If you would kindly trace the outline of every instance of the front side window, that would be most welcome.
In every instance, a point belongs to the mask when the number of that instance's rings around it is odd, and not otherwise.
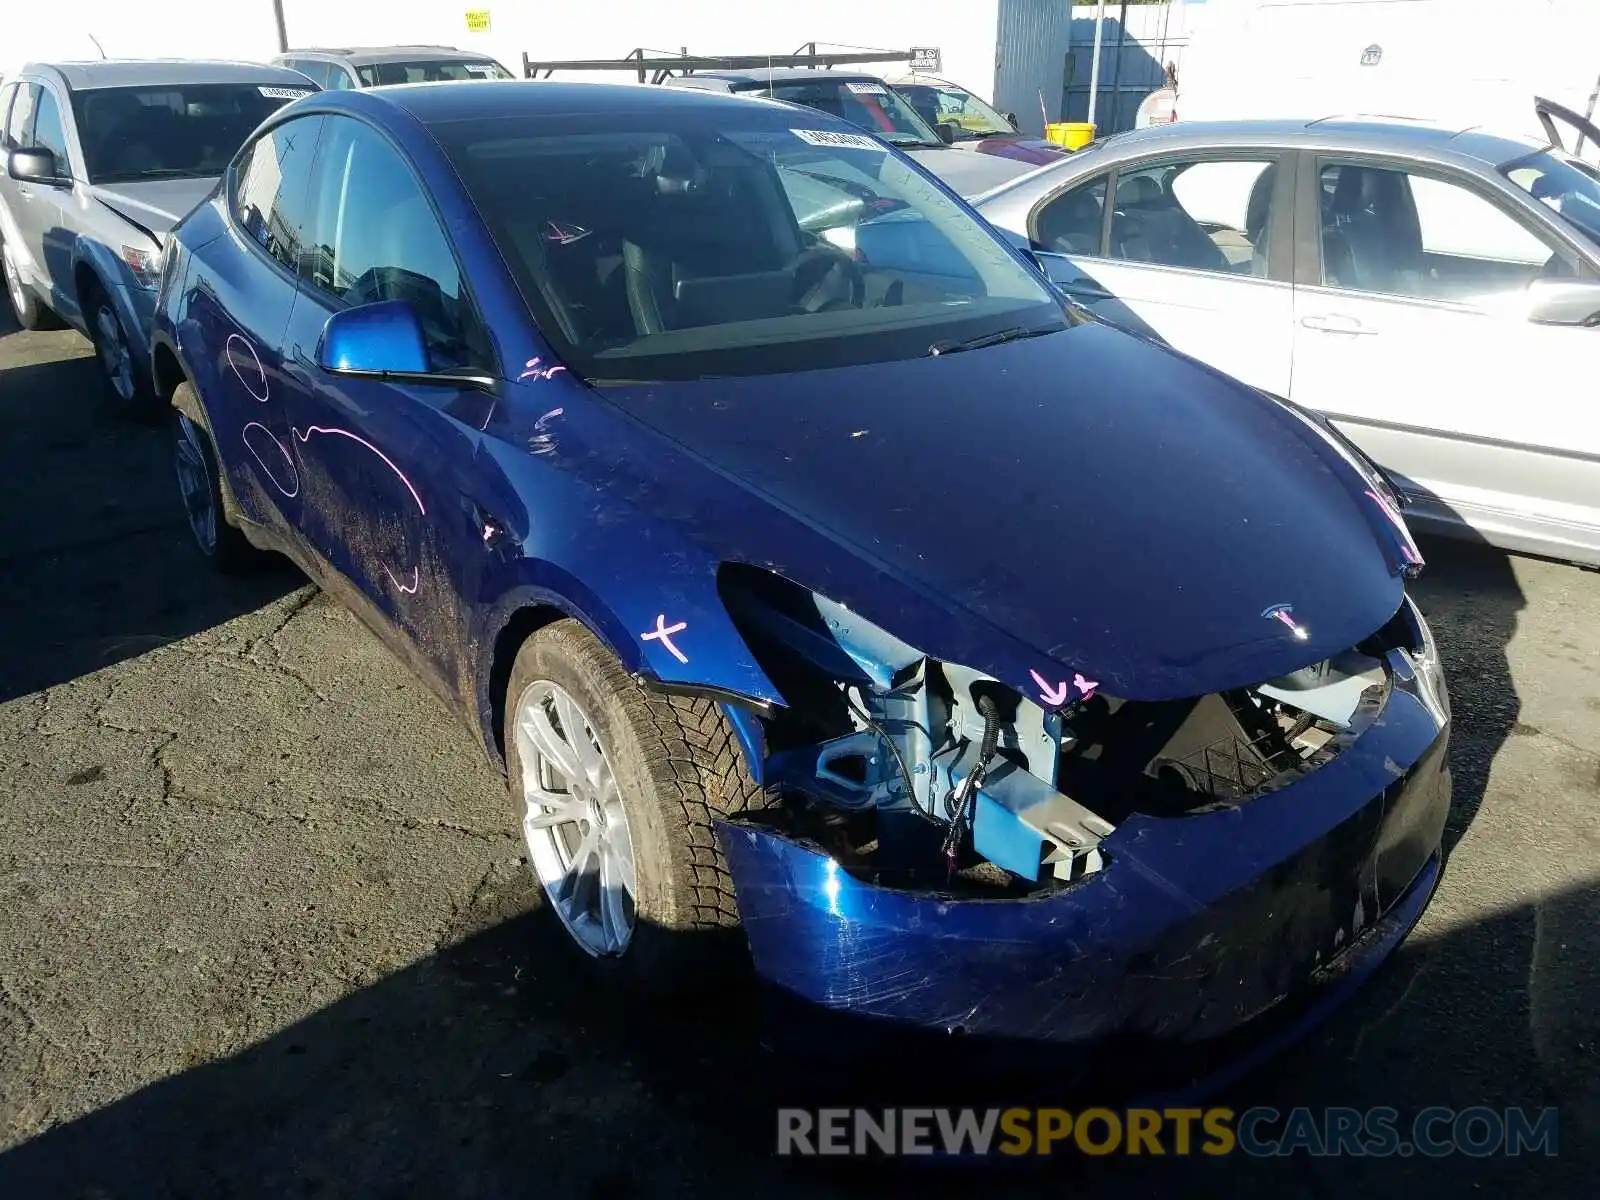
[[[851,81],[824,80],[780,83],[742,93],[769,97],[813,108],[856,125],[893,144],[903,146],[942,145],[938,135],[912,108],[904,98],[883,83],[871,80]]]
[[[435,127],[541,326],[570,368],[597,383],[766,374],[926,356],[935,345],[998,334],[1062,329],[1067,317],[1047,287],[984,223],[878,140],[778,106],[727,106],[662,113],[500,119]]]
[[[1594,166],[1556,150],[1545,150],[1503,167],[1501,172],[1512,182],[1548,207],[1592,242],[1600,246],[1600,174]]]
[[[447,59],[392,62],[365,65],[357,68],[362,85],[367,87],[429,82],[449,82],[488,79],[514,79],[513,75],[498,63],[490,59],[474,60]]]
[[[304,86],[239,84],[172,85],[104,88],[74,91],[72,100],[89,181],[104,184],[168,178],[200,178],[220,175],[243,142],[270,115],[291,100],[316,90],[308,80]]]
[[[1117,172],[1108,257],[1134,262],[1237,275],[1266,276],[1273,218],[1272,194],[1277,174],[1269,160],[1211,160],[1168,162]]]
[[[289,271],[298,271],[304,257],[304,239],[311,168],[324,118],[312,116],[285,121],[255,141],[243,154],[234,169],[230,198],[234,217],[245,234]]]
[[[66,134],[63,126],[60,106],[53,92],[44,88],[39,96],[32,140],[33,146],[51,151],[55,157],[57,173],[64,177],[71,173]]]
[[[994,109],[969,92],[953,85],[917,82],[897,84],[895,90],[905,97],[920,117],[929,125],[950,127],[954,141],[970,141],[996,135],[1014,135],[1016,131],[1011,124]]]
[[[1536,277],[1570,275],[1569,264],[1522,222],[1484,196],[1464,186],[1420,174],[1356,163],[1325,162],[1320,169],[1322,281],[1325,286],[1421,299],[1473,304],[1523,289]]]
[[[333,117],[324,133],[312,205],[311,234],[301,273],[314,287],[344,304],[357,305],[395,299],[408,302],[422,326],[434,370],[466,365],[470,358],[465,330],[468,325],[461,278],[450,245],[420,184],[400,153],[375,131],[353,119]]]

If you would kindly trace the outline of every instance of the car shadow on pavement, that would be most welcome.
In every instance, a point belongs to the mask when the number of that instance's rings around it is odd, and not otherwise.
[[[1527,603],[1508,554],[1472,536],[1460,538],[1428,537],[1418,539],[1427,564],[1420,578],[1408,588],[1433,630],[1440,649],[1452,702],[1451,761],[1453,789],[1451,814],[1443,837],[1447,854],[1476,817],[1488,786],[1490,769],[1503,744],[1518,731],[1521,706],[1507,651]]]
[[[792,1086],[785,1067],[762,1051],[759,1024],[739,991],[695,1011],[666,1009],[587,989],[560,958],[540,953],[531,914],[521,914],[361,990],[231,1057],[183,1071],[0,1155],[0,1194],[84,1198],[403,1196],[508,1198],[553,1195],[597,1198],[709,1194],[817,1195],[970,1194],[981,1184],[1020,1196],[1181,1194],[1200,1197],[1365,1195],[1377,1199],[1485,1188],[1530,1195],[1530,1174],[1549,1195],[1579,1195],[1593,1170],[1600,1087],[1583,1059],[1600,1031],[1600,1001],[1589,966],[1600,948],[1600,891],[1590,886],[1406,944],[1381,975],[1306,1043],[1216,1099],[1238,1112],[1254,1107],[1392,1106],[1402,1135],[1428,1106],[1560,1109],[1559,1155],[1354,1158],[1090,1158],[1070,1150],[1051,1161],[956,1167],[845,1164],[775,1158],[776,1106],[816,1094]],[[829,1103],[850,1105],[854,1084],[840,1083]]]
[[[193,544],[177,494],[167,431],[113,419],[100,403],[101,381],[93,357],[76,357],[75,333],[22,335],[46,345],[49,358],[0,369],[0,610],[6,633],[0,640],[0,702],[81,676],[255,609],[305,583],[293,570],[273,564],[250,578],[227,579],[214,575]]]

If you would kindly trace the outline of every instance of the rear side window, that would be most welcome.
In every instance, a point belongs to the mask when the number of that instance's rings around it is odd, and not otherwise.
[[[457,263],[432,207],[410,167],[397,150],[376,132],[352,118],[330,117],[322,140],[308,245],[315,248],[304,260],[302,276],[327,295],[352,306],[394,299],[408,302],[421,322],[434,369],[465,365],[470,359],[466,331],[470,324]]]
[[[1063,254],[1097,255],[1102,252],[1102,229],[1107,180],[1103,176],[1047,200],[1035,215],[1033,222],[1033,240],[1040,249]]]
[[[301,273],[305,256],[303,251],[311,167],[324,117],[312,116],[285,121],[252,143],[236,163],[231,183],[230,203],[234,217],[244,234],[290,271]]]
[[[0,147],[7,149],[13,148],[4,132],[13,97],[17,89],[17,85],[13,84],[0,86]]]

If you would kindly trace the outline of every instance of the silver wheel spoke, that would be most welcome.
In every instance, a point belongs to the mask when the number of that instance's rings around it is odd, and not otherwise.
[[[577,700],[554,682],[542,681],[529,685],[518,699],[513,724],[525,809],[523,827],[531,866],[543,886],[552,910],[579,946],[593,956],[612,956],[626,951],[634,928],[637,869],[628,818],[607,753],[593,732],[593,724]]]

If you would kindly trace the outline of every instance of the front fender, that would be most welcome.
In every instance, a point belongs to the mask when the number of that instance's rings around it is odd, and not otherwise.
[[[581,621],[609,648],[626,670],[654,687],[708,693],[731,703],[763,708],[784,703],[780,692],[759,667],[725,609],[717,588],[718,560],[664,521],[646,516],[625,500],[589,488],[580,478],[545,459],[490,439],[480,453],[494,460],[504,484],[496,515],[507,526],[503,549],[489,552],[471,637],[478,650],[477,699],[487,744],[494,732],[492,676],[499,635],[523,609],[544,607]]]
[[[127,335],[129,346],[148,371],[151,359],[151,323],[154,313],[155,293],[141,289],[132,280],[127,269],[105,244],[81,233],[74,241],[72,260],[74,285],[84,269],[92,273],[106,293]],[[92,316],[84,308],[80,289],[75,285],[71,294],[77,306],[81,324],[87,330]]]

